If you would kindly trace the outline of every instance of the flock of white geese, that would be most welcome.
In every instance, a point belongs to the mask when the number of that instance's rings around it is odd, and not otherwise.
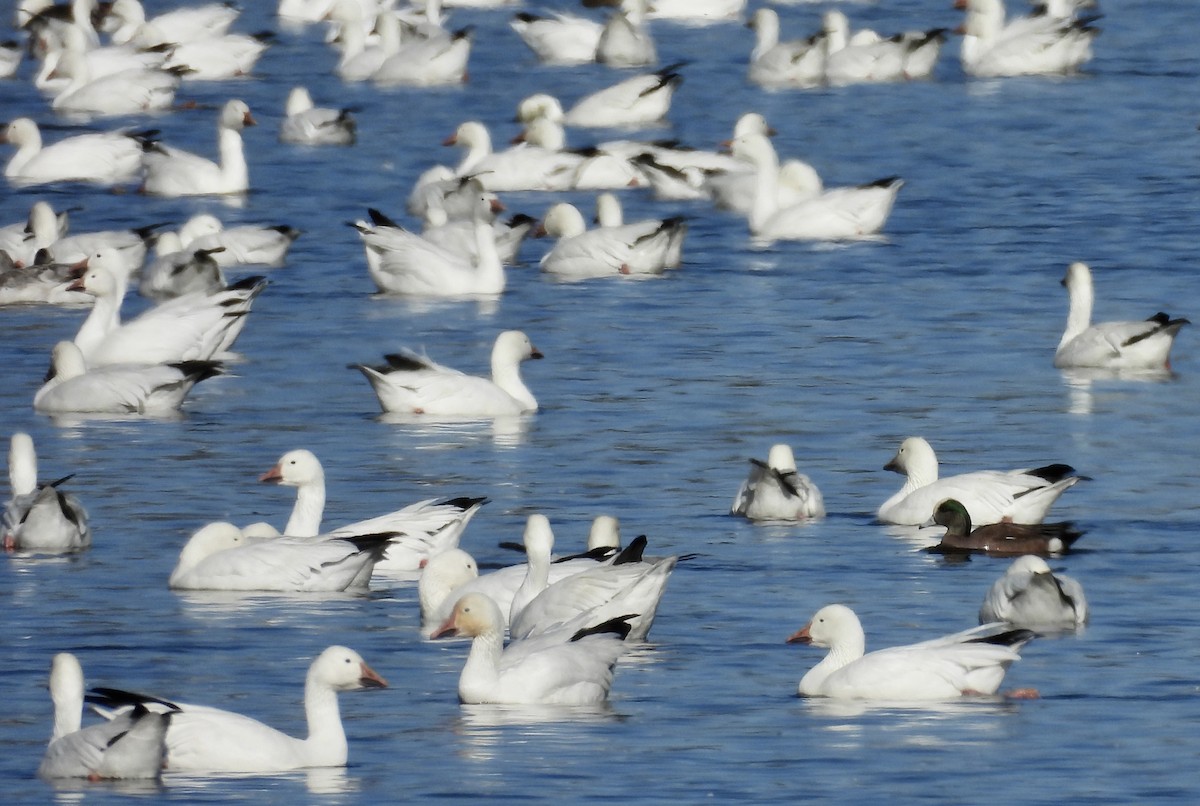
[[[407,208],[424,222],[418,233],[373,210],[357,223],[370,276],[382,292],[425,297],[499,296],[523,236],[536,229],[557,240],[541,260],[541,269],[568,279],[657,275],[684,264],[684,219],[625,222],[614,190],[642,186],[664,199],[702,199],[742,213],[755,240],[866,238],[881,232],[904,181],[892,176],[858,187],[825,188],[811,165],[776,154],[767,120],[753,112],[736,121],[727,153],[616,139],[583,152],[565,148],[565,127],[629,128],[664,120],[681,73],[677,64],[628,77],[565,108],[551,95],[530,95],[516,111],[525,131],[513,147],[494,151],[485,123],[465,120],[447,142],[464,150],[460,164],[431,169],[412,188]],[[287,452],[261,480],[296,488],[296,507],[282,532],[268,524],[209,523],[183,547],[168,585],[180,590],[333,591],[365,589],[374,574],[418,573],[423,635],[466,635],[472,643],[457,689],[463,703],[586,704],[605,700],[627,642],[645,640],[678,557],[646,557],[643,537],[622,549],[615,519],[598,517],[586,553],[555,558],[553,531],[544,515],[530,516],[523,539],[526,562],[482,576],[458,540],[485,498],[430,499],[374,518],[329,529],[322,524],[326,485],[318,457],[303,449]],[[32,402],[44,413],[161,413],[177,410],[194,384],[220,373],[267,282],[260,275],[229,283],[226,270],[281,265],[299,233],[287,228],[226,228],[212,215],[199,215],[173,230],[69,234],[68,217],[39,200],[25,220],[0,229],[0,303],[91,305],[74,339],[52,346],[52,371]],[[875,700],[935,700],[993,694],[1033,631],[1071,630],[1087,619],[1087,605],[1079,583],[1051,572],[1042,557],[1068,547],[1061,530],[1040,526],[1053,502],[1081,478],[1065,465],[940,476],[932,446],[912,436],[888,465],[907,481],[877,512],[883,523],[947,525],[943,549],[1018,556],[981,605],[979,628],[917,644],[865,653],[864,628],[845,605],[825,606],[789,640],[828,648],[828,655],[799,682],[800,695]],[[337,692],[387,685],[355,651],[333,645],[313,661],[304,684],[309,737],[293,738],[241,714],[108,688],[86,689],[77,658],[62,652],[50,664],[55,728],[38,773],[48,777],[152,778],[162,771],[261,772],[346,764],[349,746],[338,715]],[[250,75],[270,38],[231,32],[239,10],[224,4],[186,6],[149,18],[138,0],[74,0],[67,6],[21,0],[15,19],[26,41],[0,51],[0,72],[15,77],[26,59],[53,115],[97,120],[172,109],[186,83]],[[251,181],[240,132],[256,122],[245,102],[232,98],[216,115],[216,161],[159,142],[151,129],[121,128],[46,141],[32,118],[7,123],[5,179],[14,187],[70,182],[137,186],[144,193],[169,197],[247,192]],[[414,10],[372,0],[279,0],[279,16],[327,27],[341,80],[426,87],[466,80],[473,32],[449,29],[438,0]],[[761,7],[748,17],[757,41],[747,60],[747,80],[775,89],[928,78],[947,31],[851,32],[846,14],[830,9],[819,32],[788,41],[775,11]],[[494,418],[535,412],[539,403],[520,376],[520,364],[542,356],[525,333],[507,330],[494,342],[490,378],[468,376],[409,350],[387,355],[381,365],[358,364],[385,411],[462,418]],[[662,18],[707,23],[743,20],[746,0],[620,0],[604,20],[584,15],[515,13],[511,29],[546,64],[600,63],[635,70],[658,65],[651,23]],[[965,12],[961,59],[966,74],[988,76],[1073,73],[1089,60],[1096,28],[1073,0],[1055,0],[1030,16],[1007,19],[1001,0],[957,0]],[[1074,262],[1064,278],[1071,304],[1055,366],[1161,372],[1183,321],[1161,313],[1142,321],[1091,323],[1092,278],[1086,265]],[[32,439],[12,435],[3,539],[8,551],[75,553],[92,544],[86,511],[60,480],[40,484]],[[793,521],[825,516],[821,491],[797,469],[790,446],[775,445],[738,491],[730,511],[754,520]],[[351,112],[317,107],[304,86],[289,94],[279,140],[304,145],[351,146],[357,133]],[[564,202],[552,206],[541,221],[499,219],[497,192],[596,190],[599,226],[589,230],[580,209]],[[131,320],[121,319],[122,302],[131,286],[158,303]],[[84,697],[105,719],[83,728]]]

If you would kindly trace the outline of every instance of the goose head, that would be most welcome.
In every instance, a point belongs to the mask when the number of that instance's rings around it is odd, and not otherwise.
[[[295,449],[284,454],[277,463],[258,479],[262,482],[273,482],[283,486],[298,487],[324,481],[323,468],[318,458],[312,452],[305,449]]]

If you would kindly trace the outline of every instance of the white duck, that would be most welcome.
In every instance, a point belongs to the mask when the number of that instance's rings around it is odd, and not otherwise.
[[[71,476],[46,484],[39,484],[37,480],[37,458],[32,437],[24,432],[16,432],[11,436],[8,458],[8,467],[11,496],[5,507],[1,524],[3,549],[43,553],[66,553],[84,550],[91,545],[91,531],[86,511],[76,496],[57,489]]]
[[[520,377],[520,363],[528,359],[541,359],[543,355],[522,331],[511,330],[500,333],[491,351],[491,379],[468,375],[438,364],[426,357],[407,350],[385,356],[389,364],[375,367],[358,364],[352,366],[361,371],[372,385],[384,412],[467,418],[485,418],[530,413],[538,410],[538,403]]]
[[[461,703],[575,705],[594,705],[606,700],[612,684],[614,666],[625,648],[623,637],[629,626],[624,624],[608,624],[595,631],[582,630],[572,635],[546,634],[504,644],[504,617],[494,601],[480,593],[469,593],[458,599],[449,617],[431,637],[458,635],[473,638],[469,654],[459,679],[458,694]]]
[[[1099,32],[1088,19],[1065,19],[1051,15],[1022,18],[1006,23],[1003,0],[956,0],[955,7],[968,12],[961,28],[964,35],[961,50],[961,60],[964,71],[969,75],[980,77],[993,77],[1074,73],[1092,58],[1092,42]]]
[[[154,779],[159,777],[166,755],[165,739],[171,714],[141,708],[86,728],[82,728],[82,711],[85,699],[83,670],[74,654],[63,652],[55,655],[51,663],[49,687],[54,709],[54,730],[38,769],[38,776],[45,778],[85,778],[92,781],[114,779]]]
[[[364,535],[339,538],[326,535],[314,538],[278,537],[259,539],[246,536],[239,527],[227,522],[215,522],[206,525],[192,535],[182,550],[169,580],[169,588],[176,590],[257,591],[282,592],[337,592],[367,588],[375,564],[381,560],[387,547],[391,534]]]
[[[571,65],[588,63],[595,60],[597,48],[605,24],[582,16],[555,12],[549,16],[541,16],[526,12],[520,12],[510,22],[510,26],[543,63],[553,65]]]
[[[394,533],[383,560],[377,564],[377,571],[415,571],[431,557],[457,546],[462,532],[487,499],[460,497],[447,499],[426,499],[380,516],[340,526],[326,534],[330,537],[345,537],[388,532]],[[305,449],[295,449],[284,454],[259,480],[297,488],[296,500],[283,533],[293,537],[315,537],[320,532],[326,498],[324,469],[316,455]]]
[[[820,34],[804,39],[780,41],[780,24],[778,14],[772,9],[764,7],[756,10],[747,25],[755,32],[755,45],[750,54],[748,74],[750,81],[766,88],[797,87],[816,87],[822,83],[824,76],[824,52]]]
[[[134,181],[141,175],[143,148],[154,133],[123,130],[77,135],[44,146],[38,125],[30,118],[17,118],[10,122],[0,138],[18,149],[5,166],[5,175],[14,186],[27,186],[55,182],[82,181],[105,185]]]
[[[357,124],[350,110],[316,107],[308,90],[301,85],[290,90],[285,107],[285,117],[281,124],[279,138],[281,142],[303,145],[351,145],[355,143]]]
[[[1163,370],[1171,368],[1169,354],[1177,334],[1188,319],[1171,317],[1161,311],[1145,321],[1115,321],[1092,324],[1091,319],[1094,300],[1094,289],[1090,268],[1083,262],[1073,262],[1068,267],[1062,282],[1069,294],[1069,309],[1066,327],[1055,352],[1054,365],[1060,368],[1099,368],[1117,370]]]
[[[937,457],[929,443],[921,437],[906,438],[895,455],[883,468],[907,475],[905,484],[878,509],[877,516],[880,521],[903,525],[921,525],[929,522],[938,504],[948,499],[957,499],[967,508],[972,523],[977,526],[996,523],[1004,520],[1022,524],[1041,523],[1050,507],[1068,489],[1081,480],[1068,465],[1054,464],[1038,468],[1006,471],[985,470],[939,478]]]
[[[687,225],[682,217],[666,219],[653,228],[637,224],[597,228],[589,231],[580,211],[569,203],[561,202],[552,206],[545,215],[539,232],[558,239],[554,247],[541,258],[540,265],[542,270],[570,280],[622,275],[641,276],[662,274],[678,256],[679,245]]]
[[[1081,584],[1069,576],[1054,573],[1044,559],[1035,555],[1026,555],[1015,559],[1002,577],[994,582],[985,597],[979,613],[980,623],[1002,622],[1035,630],[1074,630],[1085,625],[1089,616],[1088,606]]]
[[[581,98],[565,113],[563,122],[569,126],[599,128],[611,127],[630,128],[659,124],[663,121],[669,111],[674,92],[682,81],[682,75],[676,72],[680,65],[673,64],[654,73],[634,76]]]
[[[340,716],[337,693],[345,691],[387,687],[386,681],[367,665],[358,653],[344,646],[330,646],[309,665],[304,688],[304,708],[309,734],[305,739],[294,738],[245,715],[212,707],[172,702],[113,689],[94,689],[89,700],[117,708],[132,703],[141,703],[150,709],[173,709],[167,736],[167,770],[175,772],[269,773],[308,768],[345,766],[349,757],[347,740]]]
[[[287,224],[271,225],[245,224],[225,227],[219,219],[209,213],[201,213],[190,217],[178,233],[185,248],[209,250],[216,261],[222,267],[249,266],[278,267],[284,265],[291,247],[303,232]]]
[[[381,292],[424,297],[493,297],[503,293],[506,285],[506,275],[496,241],[496,232],[493,227],[490,201],[482,194],[478,199],[470,233],[474,246],[473,254],[446,247],[423,235],[408,231],[376,211],[370,210],[373,223],[359,221],[354,224],[363,241],[369,275]]]
[[[1035,636],[1030,630],[997,631],[998,625],[992,624],[920,643],[887,648],[865,654],[865,635],[858,617],[850,608],[838,603],[820,608],[808,624],[789,638],[787,643],[802,643],[830,649],[827,656],[803,676],[798,687],[799,696],[817,696],[843,699],[905,702],[954,700],[964,696],[992,695],[999,689],[1008,667],[1019,658],[1019,648]]]
[[[207,158],[177,148],[155,144],[145,155],[146,176],[142,186],[144,192],[153,195],[172,197],[215,194],[240,194],[249,191],[249,174],[244,152],[242,129],[256,124],[245,101],[235,99],[226,102],[218,117],[218,143],[219,161],[215,162]]]
[[[60,113],[90,117],[135,115],[169,109],[173,103],[180,81],[180,71],[157,69],[129,70],[94,78],[89,70],[85,56],[75,51],[64,51],[55,69],[56,74],[67,76],[70,80],[51,103],[51,108]]]
[[[167,363],[116,363],[89,368],[78,346],[67,340],[56,344],[52,352],[51,369],[47,379],[34,396],[33,405],[36,411],[46,414],[133,414],[153,416],[170,415],[179,409],[184,399],[196,383],[221,374],[221,363],[208,360],[189,360]]]
[[[775,444],[770,450],[767,463],[751,458],[752,468],[748,478],[740,485],[731,508],[731,514],[740,515],[754,521],[793,521],[824,517],[825,511],[822,495],[817,487],[806,475],[798,473],[792,449],[787,444]]]

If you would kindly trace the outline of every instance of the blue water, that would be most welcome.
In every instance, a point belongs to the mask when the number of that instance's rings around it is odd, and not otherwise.
[[[1059,279],[1068,261],[1086,259],[1096,272],[1098,318],[1141,318],[1159,310],[1200,318],[1195,249],[1200,180],[1194,4],[1186,0],[1107,5],[1094,61],[1079,78],[965,80],[951,39],[931,82],[766,94],[743,80],[752,34],[741,26],[652,26],[663,62],[689,60],[665,133],[698,147],[715,147],[743,111],[760,110],[778,130],[777,150],[809,160],[831,186],[898,174],[907,180],[881,243],[752,247],[743,220],[698,203],[658,203],[642,193],[624,193],[627,218],[682,212],[691,218],[683,269],[659,281],[558,284],[536,271],[545,243],[528,242],[499,303],[425,303],[375,298],[352,221],[372,205],[399,217],[415,176],[460,155],[437,145],[465,118],[483,119],[504,142],[518,99],[539,90],[570,100],[621,77],[605,67],[542,68],[506,26],[511,12],[453,12],[454,24],[476,25],[470,84],[461,89],[383,91],[337,83],[321,29],[280,30],[268,3],[249,3],[237,30],[279,29],[279,38],[249,80],[185,87],[180,96],[203,107],[154,118],[165,142],[212,153],[214,107],[232,96],[246,99],[261,124],[245,133],[253,191],[240,208],[212,200],[158,200],[74,186],[0,193],[0,224],[22,219],[38,197],[72,213],[75,232],[173,221],[210,209],[227,222],[288,223],[305,231],[256,304],[229,376],[198,386],[177,421],[56,423],[31,411],[53,342],[74,335],[82,310],[4,309],[2,433],[31,431],[45,479],[70,473],[95,527],[93,550],[67,559],[10,557],[2,564],[0,783],[6,802],[117,802],[130,793],[170,802],[610,801],[1097,802],[1196,800],[1199,622],[1196,612],[1199,364],[1195,332],[1183,330],[1170,382],[1072,384],[1050,365],[1067,309]],[[379,581],[369,595],[303,598],[178,596],[165,583],[186,536],[210,519],[285,521],[291,492],[255,481],[286,449],[311,448],[327,467],[330,525],[366,517],[436,494],[490,497],[462,541],[487,566],[514,561],[496,542],[517,539],[529,512],[547,513],[564,548],[580,544],[595,514],[618,515],[626,539],[646,533],[653,553],[697,553],[675,571],[648,646],[619,664],[609,707],[583,715],[459,706],[454,690],[467,645],[421,642],[414,585]],[[1051,514],[1087,529],[1078,551],[1053,563],[1083,582],[1094,612],[1084,633],[1029,643],[1005,686],[1038,688],[1041,700],[910,709],[850,709],[795,698],[795,684],[821,651],[783,643],[822,604],[844,601],[862,616],[870,649],[971,627],[984,593],[1008,562],[984,557],[953,566],[920,551],[919,540],[873,522],[873,511],[902,481],[880,469],[907,435],[927,436],[948,472],[1068,462],[1093,479],[1069,491]],[[116,685],[243,711],[296,735],[304,732],[300,689],[309,660],[332,642],[353,646],[392,686],[340,697],[352,754],[347,770],[251,777],[164,777],[161,785],[49,785],[33,776],[51,726],[45,676],[55,651],[77,652],[91,685]],[[547,356],[524,371],[544,410],[515,427],[386,423],[365,380],[345,367],[409,344],[450,365],[482,373],[496,332],[521,327]],[[809,526],[759,528],[724,514],[751,458],[784,441],[823,491],[830,517]],[[319,103],[356,106],[361,142],[348,150],[281,147],[275,139],[287,89],[303,81]],[[853,22],[883,31],[957,25],[961,15],[939,0],[844,6]],[[29,84],[27,63],[19,80],[0,84],[2,115],[54,120]],[[786,36],[816,31],[822,5],[779,6]],[[539,216],[557,196],[509,193],[508,209]],[[572,130],[575,146],[609,135]]]

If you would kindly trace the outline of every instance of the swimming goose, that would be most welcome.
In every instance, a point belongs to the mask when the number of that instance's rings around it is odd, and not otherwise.
[[[307,89],[301,85],[290,89],[285,108],[285,117],[281,124],[279,138],[281,142],[303,145],[353,145],[356,140],[356,122],[350,110],[316,107]]]
[[[687,24],[701,24],[735,20],[739,18],[747,5],[747,0],[651,0],[648,15],[651,19],[670,20]]]
[[[755,45],[750,54],[748,77],[754,83],[767,88],[796,87],[817,87],[823,80],[825,60],[821,33],[805,39],[780,41],[780,26],[778,14],[772,9],[763,7],[757,10],[746,25],[755,32]]]
[[[1084,534],[1069,522],[1024,524],[1003,521],[973,528],[970,515],[958,500],[948,499],[937,505],[933,517],[934,523],[947,528],[938,545],[930,548],[931,552],[952,555],[980,553],[990,556],[1017,556],[1034,554],[1044,556],[1058,555],[1067,551]]]
[[[402,34],[400,21],[396,14],[389,10],[380,10],[374,18],[375,41],[368,43],[367,34],[368,30],[366,13],[360,0],[336,0],[324,16],[335,25],[335,40],[340,52],[339,60],[333,72],[344,81],[352,82],[369,80],[379,69],[385,61],[400,50]]]
[[[645,172],[630,159],[630,154],[616,153],[611,149],[615,144],[605,143],[598,146],[567,149],[565,131],[561,123],[547,117],[539,117],[528,122],[517,140],[528,145],[549,151],[555,168],[547,183],[554,185],[553,189],[596,190],[612,189],[617,190],[646,186],[647,182]],[[630,147],[630,153],[635,154],[652,148],[646,144],[639,147]]]
[[[16,75],[19,70],[24,55],[25,47],[15,40],[0,41],[0,79],[8,79]]]
[[[87,117],[136,115],[171,108],[181,79],[181,71],[164,69],[125,70],[101,77],[93,77],[82,54],[74,51],[65,51],[55,68],[55,73],[68,77],[69,81],[51,103],[51,108],[60,113]]]
[[[647,0],[619,0],[619,8],[608,17],[602,28],[595,50],[595,61],[613,68],[630,68],[650,66],[658,61],[657,52],[653,38],[646,23],[646,17],[650,4]]]
[[[169,55],[162,68],[181,71],[182,81],[220,81],[243,78],[250,75],[264,52],[269,48],[274,34],[267,32],[250,35],[234,33],[215,36],[183,42],[174,42],[156,28],[155,23],[147,23],[143,28],[141,38],[157,47],[169,48]]]
[[[822,495],[817,487],[806,475],[798,473],[792,449],[787,444],[775,444],[770,450],[767,463],[752,458],[750,476],[740,486],[731,508],[731,514],[743,516],[751,520],[785,520],[792,521],[824,517],[825,511]]]
[[[1038,468],[1007,471],[985,470],[939,478],[937,457],[929,443],[921,437],[906,438],[895,455],[883,468],[906,475],[905,485],[878,508],[877,516],[880,521],[903,525],[920,525],[928,522],[939,504],[949,498],[957,499],[966,507],[974,524],[983,525],[1006,521],[1024,524],[1040,523],[1053,503],[1068,489],[1081,480],[1067,464],[1053,464]]]
[[[955,0],[955,7],[968,12],[960,30],[964,33],[961,50],[961,60],[964,71],[970,76],[993,77],[1074,73],[1092,58],[1092,42],[1100,31],[1091,24],[1093,18],[1065,19],[1049,15],[1021,18],[1006,23],[1003,0]]]
[[[587,63],[595,60],[597,48],[605,24],[581,16],[556,12],[548,16],[541,16],[521,11],[510,22],[510,26],[542,63],[554,65],[570,65]]]
[[[472,44],[472,29],[468,27],[455,31],[441,31],[436,35],[401,44],[399,50],[386,58],[370,78],[377,86],[386,87],[406,86],[415,87],[425,87],[461,84],[468,80],[468,65]]]
[[[1090,268],[1083,262],[1073,262],[1068,267],[1062,282],[1069,294],[1069,310],[1066,327],[1055,352],[1054,365],[1060,368],[1086,367],[1119,370],[1170,370],[1170,351],[1179,330],[1190,321],[1183,318],[1171,318],[1161,311],[1145,321],[1114,321],[1091,324],[1094,290]]]
[[[339,767],[347,765],[348,744],[340,716],[337,698],[338,692],[388,687],[386,681],[367,665],[358,653],[343,646],[330,646],[309,665],[304,688],[304,707],[308,730],[307,739],[294,738],[247,716],[217,708],[169,701],[109,688],[92,688],[87,701],[111,708],[138,703],[155,710],[173,710],[167,733],[167,771],[266,773],[317,767]]]
[[[908,32],[885,38],[869,30],[860,31],[851,36],[848,19],[844,13],[835,9],[826,12],[823,18],[823,41],[825,54],[824,79],[829,85],[840,86],[863,82],[880,82],[927,78],[931,72],[945,38],[945,29],[933,29],[923,32]]]
[[[827,656],[803,676],[798,687],[799,696],[818,696],[844,699],[906,702],[951,700],[966,696],[992,695],[999,689],[1008,667],[1020,658],[1018,650],[1034,636],[1034,632],[1022,629],[998,632],[999,625],[991,624],[916,644],[892,647],[865,654],[865,635],[858,617],[848,606],[833,604],[821,608],[807,625],[787,639],[787,643],[802,643],[830,649]]]
[[[10,122],[0,138],[18,149],[5,166],[5,175],[14,186],[26,186],[56,182],[81,181],[107,185],[133,181],[141,175],[143,147],[157,132],[121,130],[72,136],[44,146],[38,125],[30,118],[17,118]]]
[[[979,613],[980,623],[1001,622],[1036,630],[1076,630],[1087,622],[1089,615],[1087,602],[1081,585],[1071,577],[1054,573],[1042,557],[1027,555],[1014,560],[1002,577],[994,582],[986,595]]]
[[[442,144],[464,147],[466,152],[453,173],[459,177],[471,176],[478,180],[487,191],[564,190],[570,188],[574,170],[580,161],[577,156],[527,142],[521,142],[501,152],[493,152],[489,131],[480,121],[465,121]]]
[[[147,47],[158,43],[147,43],[138,39],[142,24],[150,22],[165,42],[180,43],[224,35],[241,13],[241,9],[228,3],[218,2],[188,5],[165,11],[147,20],[143,4],[138,0],[113,0],[105,24],[116,25],[110,36],[112,42],[116,44],[132,43],[140,47]]]
[[[214,259],[212,251],[203,249],[184,249],[178,234],[173,232],[164,232],[159,234],[155,244],[156,258],[143,268],[138,284],[138,293],[157,302],[197,292],[212,294],[226,287],[227,283],[218,262]],[[217,247],[220,252],[224,247]]]
[[[688,223],[681,217],[665,219],[655,225],[633,224],[616,227],[601,227],[589,231],[580,211],[569,203],[559,202],[547,211],[539,231],[558,239],[554,247],[541,258],[540,265],[542,270],[570,280],[619,275],[642,276],[662,274],[678,258],[681,239]]]
[[[76,496],[58,489],[71,476],[46,484],[37,482],[37,459],[32,437],[23,432],[16,432],[11,436],[8,466],[11,495],[0,522],[4,549],[44,553],[66,553],[84,550],[91,545],[91,532],[86,511]]]
[[[475,262],[479,259],[479,246],[474,219],[449,219],[442,204],[440,194],[432,194],[424,218],[424,227],[421,234],[425,240]],[[491,218],[492,238],[502,266],[517,262],[520,246],[536,224],[536,220],[526,214],[517,214],[505,220],[493,217],[494,213],[489,210],[485,217]],[[376,226],[394,225],[393,221],[375,210],[368,210]],[[480,187],[480,197],[487,200],[491,211],[495,209],[488,194]]]
[[[146,175],[142,187],[143,192],[153,195],[172,197],[213,194],[241,194],[249,190],[249,178],[242,136],[243,127],[256,125],[249,108],[242,100],[226,101],[218,117],[218,143],[219,161],[215,162],[207,158],[176,148],[156,143],[145,152]]]
[[[756,176],[754,203],[749,215],[749,227],[755,238],[768,242],[779,240],[840,240],[860,238],[878,233],[887,221],[903,181],[897,177],[889,177],[855,187],[833,189],[788,207],[779,207],[779,162],[773,146],[764,135],[753,133],[736,138],[732,143],[732,153],[754,166]]]
[[[560,635],[558,631],[504,644],[504,618],[495,602],[482,593],[468,593],[457,601],[448,619],[432,634],[432,638],[454,635],[472,637],[471,648],[458,682],[458,696],[461,703],[576,705],[596,704],[606,700],[612,684],[614,666],[626,647],[623,638],[629,627],[622,622],[605,624],[598,628]]]
[[[34,397],[33,406],[36,411],[48,414],[137,414],[159,416],[175,412],[196,383],[221,374],[220,362],[208,360],[185,360],[166,363],[114,363],[89,368],[78,346],[68,341],[61,341],[52,350],[51,372]]]
[[[437,364],[428,358],[405,349],[398,353],[385,356],[388,363],[382,366],[352,365],[363,373],[371,384],[384,412],[392,412],[451,417],[486,418],[535,412],[539,405],[520,377],[520,363],[527,359],[541,359],[543,355],[522,331],[511,330],[500,333],[491,351],[491,379],[474,376]]]
[[[162,68],[169,54],[161,50],[149,51],[126,45],[115,45],[99,46],[89,41],[86,34],[78,27],[69,27],[63,31],[61,38],[38,37],[36,47],[44,51],[41,64],[33,79],[34,84],[44,95],[57,96],[70,84],[72,68],[60,69],[64,54],[69,51],[81,57],[84,70],[92,81],[127,71],[137,71]]]
[[[214,215],[201,213],[191,217],[180,229],[179,236],[185,247],[193,250],[200,249],[208,250],[218,265],[226,268],[247,266],[278,267],[284,265],[290,248],[303,232],[287,224],[271,225],[245,224],[226,227]]]
[[[92,781],[114,779],[154,779],[160,776],[166,754],[165,738],[171,714],[139,708],[101,723],[82,728],[82,710],[85,698],[83,670],[74,654],[63,652],[55,655],[51,662],[49,687],[54,709],[54,729],[38,769],[38,776],[45,778],[85,778]]]
[[[675,91],[683,79],[677,71],[681,64],[673,64],[654,73],[634,76],[583,97],[565,112],[563,122],[568,126],[597,128],[610,127],[632,128],[657,124],[666,117]]]
[[[56,215],[50,205],[40,200],[31,207],[26,236],[16,251],[9,254],[28,263],[36,262],[37,252],[44,249],[53,260],[63,263],[78,263],[101,251],[109,252],[106,265],[120,280],[125,281],[142,266],[148,251],[148,244],[155,238],[156,224],[127,229],[86,232],[67,234],[66,214]]]
[[[75,306],[90,305],[93,298],[80,292],[68,290],[73,281],[80,264],[70,264],[53,261],[47,250],[40,250],[30,265],[17,265],[7,253],[0,249],[0,306],[10,305],[45,304]]]

